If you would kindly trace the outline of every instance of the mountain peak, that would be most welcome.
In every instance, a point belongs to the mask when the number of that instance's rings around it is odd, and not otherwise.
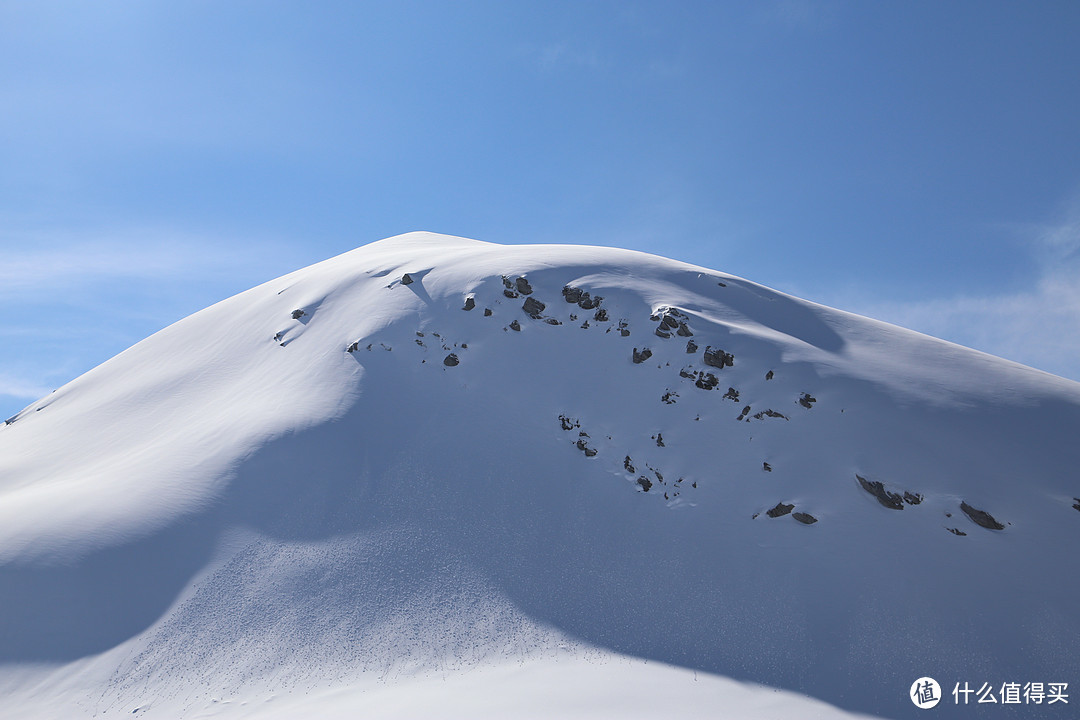
[[[17,414],[0,431],[0,666],[54,666],[61,685],[85,661],[111,680],[79,690],[130,712],[148,697],[172,697],[162,714],[198,709],[186,686],[250,701],[283,684],[307,692],[332,675],[346,687],[366,687],[369,679],[527,659],[634,656],[810,694],[852,710],[901,715],[908,683],[931,670],[944,679],[1045,678],[1080,664],[1076,648],[1058,644],[1025,651],[1038,637],[1077,635],[1075,562],[1060,555],[1061,540],[1080,528],[1073,471],[1080,459],[1070,434],[1080,422],[1080,385],[912,332],[810,303],[733,276],[643,253],[589,246],[506,246],[429,233],[409,233],[366,245],[230,298],[163,330]],[[986,567],[1010,567],[1008,584]],[[933,636],[933,664],[927,664],[926,632]]]

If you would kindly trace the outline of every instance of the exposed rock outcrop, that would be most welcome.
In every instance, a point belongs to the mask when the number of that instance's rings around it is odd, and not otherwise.
[[[883,484],[879,481],[869,481],[856,473],[856,479],[864,490],[874,496],[882,506],[891,509],[898,510],[902,510],[904,506],[903,498],[900,494],[894,493],[885,489]]]
[[[973,507],[962,500],[960,508],[970,519],[978,525],[985,528],[995,530],[1002,530],[1006,527],[996,520],[993,516],[986,512]]]
[[[771,518],[777,518],[789,514],[795,508],[794,504],[786,504],[781,501],[774,507],[766,511],[766,514]]]

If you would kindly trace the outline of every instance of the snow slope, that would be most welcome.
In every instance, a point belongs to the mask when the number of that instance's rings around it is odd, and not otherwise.
[[[1080,582],[1078,578],[1080,384],[881,323],[816,305],[722,273],[631,251],[579,246],[504,246],[426,233],[412,233],[367,245],[235,296],[167,328],[22,411],[0,427],[0,700],[15,716],[287,717],[317,709],[319,714],[544,716],[579,707],[582,716],[740,713],[747,717],[922,716],[906,695],[915,678],[930,675],[942,683],[1069,682],[1080,688]],[[1028,717],[1032,707],[995,706],[995,717]],[[1039,717],[1067,717],[1071,705],[1040,706]],[[949,696],[934,713],[965,717]]]

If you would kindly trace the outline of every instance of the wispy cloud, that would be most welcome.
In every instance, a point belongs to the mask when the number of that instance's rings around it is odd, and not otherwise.
[[[0,396],[8,396],[28,401],[32,401],[49,393],[54,388],[50,388],[30,380],[6,375],[0,375]]]
[[[294,258],[283,243],[242,241],[179,231],[167,228],[123,228],[90,232],[46,231],[23,232],[9,231],[0,234],[0,298],[36,296],[74,287],[86,287],[122,280],[159,281],[189,278],[206,281],[240,273],[245,278],[257,275],[262,271],[271,273],[291,269]]]
[[[1029,288],[1002,294],[964,295],[915,301],[879,301],[849,298],[836,304],[854,311],[1080,381],[1080,197],[1079,193],[1063,214],[1063,219],[1057,224],[1026,228],[1022,232],[1041,269],[1038,279]]]

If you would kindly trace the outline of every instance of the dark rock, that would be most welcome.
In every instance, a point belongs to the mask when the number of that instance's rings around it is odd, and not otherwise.
[[[695,386],[701,389],[708,390],[712,390],[718,386],[718,379],[714,374],[705,372],[700,372],[695,382]]]
[[[813,397],[807,393],[804,392],[799,399],[799,404],[808,409],[811,408],[813,403],[816,402],[816,398]]]
[[[904,505],[901,495],[886,490],[880,481],[869,481],[862,477],[856,474],[856,478],[863,489],[875,497],[881,505],[887,508],[897,510],[902,510]]]
[[[506,289],[514,289],[514,284],[508,276],[502,276],[501,279],[503,284]]]
[[[649,492],[653,484],[651,480],[645,476],[639,476],[635,482],[641,487],[644,492]]]
[[[540,319],[541,315],[545,308],[545,304],[532,297],[528,297],[523,304],[522,308],[524,312],[534,319]]]
[[[949,532],[955,535],[960,536],[965,536],[968,534],[956,528],[946,528]]]
[[[297,320],[303,317],[307,314],[303,309],[295,309],[291,314],[292,319]]]
[[[678,398],[678,393],[675,392],[668,389],[662,397],[662,401],[666,404],[673,404],[676,402],[676,398]]]
[[[772,472],[772,468],[770,464],[767,462],[763,462],[763,471],[770,472]]]
[[[515,290],[511,289],[504,289],[503,293],[506,298],[515,299],[519,297],[519,294]]]
[[[678,326],[677,335],[684,337],[689,337],[693,335],[688,326],[685,322],[680,322]]]
[[[703,358],[704,364],[721,369],[726,366],[733,367],[733,355],[727,353],[720,349],[712,350],[711,346],[707,346]]]
[[[464,304],[463,310],[470,311],[475,308],[476,304],[473,297],[467,297]]]
[[[515,281],[516,291],[523,295],[530,295],[533,291],[533,290],[528,281],[523,277],[518,277]]]
[[[564,431],[568,431],[580,427],[580,422],[575,419],[563,415],[559,415],[561,426]]]
[[[485,308],[484,312],[484,316],[487,317],[491,316],[493,314],[491,309],[489,308]]]
[[[663,440],[662,433],[658,433],[656,437],[655,436],[656,444],[659,447],[665,447],[664,441]]]
[[[594,321],[599,322],[606,322],[610,319],[607,313],[607,310],[603,308],[598,308],[593,317]]]
[[[980,526],[988,529],[997,530],[1003,530],[1005,526],[998,522],[993,516],[986,512],[975,508],[967,504],[966,501],[962,501],[960,506],[962,511],[974,522]]]
[[[679,371],[679,375],[684,378],[691,379],[696,379],[696,373],[686,368],[684,368]]]
[[[638,364],[642,363],[653,355],[650,349],[646,347],[639,352],[637,348],[635,347],[632,355],[633,363]]]
[[[1080,511],[1080,498],[1075,498],[1073,499],[1077,501],[1076,502],[1072,507],[1077,510]]]
[[[544,319],[546,324],[553,325],[561,325],[562,323],[558,319],[551,317]]]
[[[451,367],[459,365],[459,359],[457,355],[453,353],[448,354],[443,362],[445,366]]]
[[[360,341],[355,341],[349,345],[346,352],[353,353],[359,350],[358,342]]]
[[[913,493],[905,491],[903,495],[904,501],[908,504],[913,505],[917,505],[921,503],[923,499],[922,495],[917,493]]]
[[[627,472],[632,474],[636,472],[636,470],[629,455],[624,458],[624,468]]]
[[[767,381],[773,379],[774,375],[774,374],[773,370],[770,370],[766,373],[765,378]]]
[[[677,320],[669,315],[664,315],[661,321],[661,326],[665,328],[673,330],[677,328],[679,324],[678,320]]]
[[[753,417],[759,420],[763,419],[764,417],[777,418],[788,420],[789,418],[781,413],[778,412],[771,409],[767,409],[757,413]]]
[[[414,278],[409,274],[407,273],[402,276],[401,281],[401,285],[408,285],[414,283]]]
[[[817,518],[807,513],[799,512],[795,512],[792,516],[794,519],[801,523],[809,525],[817,522]]]
[[[723,287],[727,287],[727,285],[726,284],[722,282],[717,282],[718,286]]]
[[[588,310],[598,308],[603,298],[599,296],[592,298],[588,292],[584,292],[579,300],[577,304],[583,309]]]
[[[581,289],[569,286],[565,286],[562,290],[563,297],[568,303],[577,304],[582,296],[582,291]]]
[[[789,514],[794,508],[794,504],[784,504],[783,502],[779,502],[776,506],[766,511],[766,514],[771,518],[777,518]]]
[[[515,318],[509,325],[510,329],[514,330],[515,331],[520,331],[521,328],[519,323]]]
[[[749,406],[745,406],[740,414],[737,418],[738,421],[742,421],[751,411],[751,406],[747,405]]]
[[[698,345],[692,340],[687,340],[686,353],[691,354],[696,353],[698,349]]]
[[[598,454],[596,450],[588,446],[584,439],[580,439],[576,442],[576,446],[579,450],[583,451],[586,457],[592,457]]]
[[[730,399],[734,401],[739,401],[739,391],[732,387],[729,387],[728,391],[723,395],[724,399]]]
[[[671,337],[671,334],[663,329],[663,327],[657,327],[655,331],[656,335],[662,338],[667,339]]]
[[[416,331],[415,333],[417,337],[423,338],[425,335],[424,333],[420,331]],[[433,333],[434,336],[439,337],[437,333]]]

